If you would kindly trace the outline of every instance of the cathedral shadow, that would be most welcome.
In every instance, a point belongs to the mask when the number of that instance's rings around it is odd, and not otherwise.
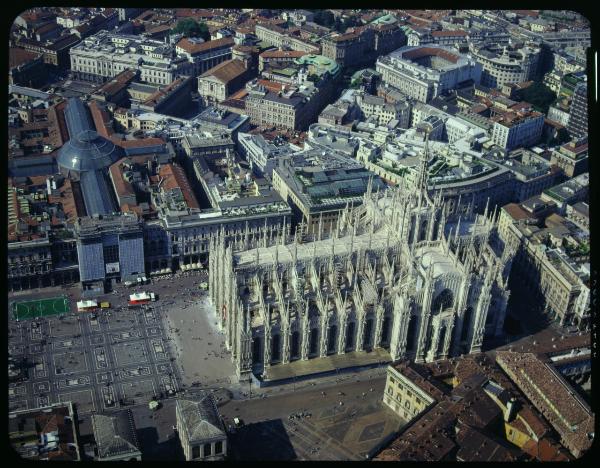
[[[178,436],[175,436],[161,442],[159,440],[157,429],[153,427],[147,427],[136,430],[140,450],[142,454],[142,460],[163,460],[175,461],[186,460]]]
[[[235,460],[247,460],[276,461],[293,460],[297,458],[296,453],[292,445],[281,419],[276,419],[250,424],[237,429],[235,433],[229,435],[230,450],[229,451],[230,457]]]

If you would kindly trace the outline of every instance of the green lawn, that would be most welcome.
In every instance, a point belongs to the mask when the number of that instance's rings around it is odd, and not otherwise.
[[[20,320],[36,318],[38,317],[64,314],[69,312],[69,302],[67,298],[63,296],[58,297],[31,301],[13,302],[12,309],[13,319]]]

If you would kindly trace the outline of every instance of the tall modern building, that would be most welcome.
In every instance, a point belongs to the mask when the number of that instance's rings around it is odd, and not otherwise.
[[[577,84],[575,88],[572,100],[568,124],[567,128],[572,137],[579,138],[587,136],[588,132],[587,101],[587,82],[585,81]]]

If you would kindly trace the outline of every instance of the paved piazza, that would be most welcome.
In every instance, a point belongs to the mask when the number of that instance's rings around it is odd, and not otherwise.
[[[165,278],[139,288],[128,289],[120,284],[116,292],[97,299],[111,301],[111,309],[94,314],[73,312],[62,316],[9,322],[9,350],[13,358],[27,367],[28,377],[25,381],[9,383],[9,406],[10,410],[30,408],[70,400],[76,403],[80,416],[96,411],[109,411],[146,403],[153,397],[170,398],[186,387],[203,387],[236,386],[230,356],[224,349],[223,336],[217,331],[215,313],[205,295],[198,291],[198,283],[206,279],[202,276],[178,278]],[[141,291],[153,291],[159,294],[159,300],[145,308],[127,309],[127,295]],[[23,300],[56,292],[42,292],[29,295],[20,294],[18,299]],[[78,298],[79,292],[75,289],[66,291],[73,304]]]
[[[234,416],[242,419],[246,423],[231,436],[233,460],[251,460],[254,452],[263,460],[363,460],[372,448],[403,425],[404,421],[382,404],[382,396],[386,378],[377,370],[363,373],[360,379],[347,377],[325,387],[321,386],[317,389],[306,386],[300,389],[287,388],[283,390],[276,388],[262,392],[250,400],[226,402],[220,409],[227,425],[232,425]],[[365,379],[365,374],[374,377]]]
[[[144,403],[154,396],[171,397],[180,389],[177,365],[173,365],[161,319],[155,310],[138,308],[130,310],[123,307],[129,291],[124,290],[116,300],[110,297],[110,301],[118,304],[108,312],[98,312],[95,318],[91,313],[73,313],[58,317],[9,322],[9,351],[16,362],[23,362],[27,368],[28,378],[23,381],[10,383],[8,393],[10,410],[31,408],[63,401],[72,401],[82,416],[92,412],[116,410],[134,404]]]

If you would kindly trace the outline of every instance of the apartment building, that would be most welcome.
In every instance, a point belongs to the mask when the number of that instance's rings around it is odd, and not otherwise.
[[[518,290],[532,298],[532,304],[536,304],[551,319],[563,325],[575,325],[582,329],[588,328],[590,321],[589,290],[589,265],[585,268],[585,261],[568,255],[562,247],[562,243],[568,243],[578,235],[578,228],[569,224],[564,218],[553,212],[556,208],[539,197],[535,197],[520,204],[511,203],[502,207],[500,211],[498,233],[501,240],[507,244],[517,249],[513,264],[512,280],[515,286],[510,289]]]
[[[475,60],[480,63],[482,67],[481,80],[482,85],[493,88],[498,88],[507,83],[520,83],[528,81],[534,78],[538,70],[538,64],[541,50],[538,46],[530,45],[517,46],[515,45],[504,45],[494,41],[487,41],[479,44],[471,43],[470,50]]]
[[[444,392],[434,380],[428,379],[426,375],[422,375],[415,366],[408,361],[402,361],[399,363],[390,365],[387,369],[387,376],[383,399],[383,403],[393,411],[407,423],[419,418],[422,414],[438,402],[442,400],[445,396]]]
[[[234,59],[222,63],[202,74],[198,79],[198,92],[206,105],[217,103],[226,100],[229,96],[242,87],[247,79],[249,74],[247,69],[242,61]]]
[[[197,76],[211,69],[222,62],[232,59],[232,50],[235,43],[234,39],[229,37],[204,42],[191,38],[182,38],[175,46],[175,52],[188,59],[191,65],[191,76]]]
[[[388,53],[406,44],[406,37],[403,30],[395,24],[383,24],[379,25],[371,25],[355,28],[351,31],[343,34],[334,35],[324,38],[322,42],[322,55],[334,60],[343,67],[350,67],[369,62],[374,60],[377,56]]]
[[[544,123],[544,115],[538,112],[526,110],[519,112],[510,112],[500,116],[494,123],[491,136],[494,143],[508,151],[521,147],[528,147],[538,143],[541,137]]]
[[[310,81],[302,85],[288,89],[283,85],[280,92],[274,92],[266,89],[266,87],[257,82],[250,83],[246,86],[249,93],[245,103],[246,114],[251,118],[252,122],[258,125],[298,130],[305,130],[317,117],[319,113],[326,104],[325,95],[331,92],[333,83],[330,78],[324,78],[320,86],[316,86]]]
[[[577,84],[574,90],[572,101],[569,114],[569,119],[567,128],[571,136],[575,138],[580,138],[586,136],[588,133],[588,127],[587,82],[583,81]]]
[[[469,57],[458,53],[453,49],[442,47],[423,46],[413,47],[407,46],[377,60],[376,69],[382,76],[382,82],[388,84],[408,96],[420,102],[426,103],[445,92],[455,88],[459,84],[471,80],[475,83],[480,83],[481,65]]]
[[[288,48],[292,50],[305,52],[311,54],[316,54],[320,53],[320,46],[306,42],[300,38],[289,35],[286,30],[278,26],[270,24],[257,24],[255,28],[255,33],[258,39],[278,48]]]
[[[192,74],[192,67],[187,57],[181,55],[177,55],[173,47],[162,42],[132,35],[117,34],[106,31],[102,31],[88,38],[70,49],[71,69],[76,78],[96,82],[105,82],[128,69],[139,70],[140,81],[167,86],[180,76]]]
[[[566,176],[571,177],[576,177],[583,173],[588,171],[588,146],[587,137],[579,139],[575,139],[565,144],[554,150],[551,156],[550,163],[556,165],[562,169]]]

